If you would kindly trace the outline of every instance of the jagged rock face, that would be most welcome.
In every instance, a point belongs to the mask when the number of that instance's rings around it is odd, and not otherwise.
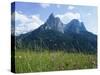
[[[83,22],[78,21],[80,20],[74,19],[72,21],[67,24],[66,25],[64,29],[64,32],[68,32],[79,33],[86,31],[86,29],[83,23]]]
[[[83,22],[81,22],[81,29],[80,27],[81,31],[87,31],[85,27]]]
[[[45,29],[50,29],[64,33],[62,32],[64,32],[63,29],[63,24],[60,19],[61,18],[55,17],[54,17],[53,13],[52,13],[47,20],[44,25],[45,25]]]
[[[60,19],[60,18],[54,16],[53,13],[52,13],[47,20],[41,27],[43,30],[53,30],[58,31],[62,33],[71,32],[78,33],[86,31],[86,29],[83,22],[78,21],[80,20],[74,19],[67,24],[63,24]]]

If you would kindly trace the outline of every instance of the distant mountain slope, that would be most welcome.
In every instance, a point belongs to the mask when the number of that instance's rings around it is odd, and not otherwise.
[[[45,23],[42,25],[37,29],[31,32],[24,34],[19,35],[21,36],[16,36],[16,48],[21,48],[26,49],[26,48],[35,50],[39,50],[46,49],[52,51],[59,50],[63,50],[69,52],[80,52],[95,53],[97,50],[97,36],[87,31],[84,25],[84,23],[79,21],[80,20],[74,19],[67,24],[63,24],[60,20],[60,18],[56,17],[55,18],[53,14],[51,14]],[[63,26],[66,25],[65,27]]]
[[[74,19],[66,25],[64,29],[65,32],[69,32],[78,33],[86,31],[86,29],[83,22],[78,21],[80,20]]]

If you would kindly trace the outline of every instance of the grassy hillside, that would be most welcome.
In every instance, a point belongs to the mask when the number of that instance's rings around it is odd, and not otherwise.
[[[74,53],[67,53],[62,51],[52,52],[47,51],[41,52],[36,52],[28,50],[27,51],[19,50],[21,51],[17,50],[16,49],[15,58],[15,68],[16,72],[15,70],[16,73],[31,72],[37,72],[46,71],[50,71],[65,70],[80,69],[96,68],[97,66],[97,59],[96,55],[90,54]]]

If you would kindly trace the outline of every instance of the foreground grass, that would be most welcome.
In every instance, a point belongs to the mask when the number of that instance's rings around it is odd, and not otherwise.
[[[83,69],[96,68],[97,63],[97,59],[96,55],[91,54],[93,55],[78,53],[65,53],[61,51],[55,52],[47,52],[49,51],[41,52],[25,51],[16,51],[15,56],[15,67],[16,73],[31,72],[35,72],[50,71],[65,70],[79,69]]]

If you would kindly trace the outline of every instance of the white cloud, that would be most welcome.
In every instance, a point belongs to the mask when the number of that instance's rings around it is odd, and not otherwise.
[[[89,16],[93,15],[91,13],[87,13],[88,17]]]
[[[69,11],[70,10],[72,10],[76,7],[72,6],[68,6]]]
[[[27,16],[15,11],[15,21],[19,21],[23,23],[29,22],[29,20],[30,20]]]
[[[50,6],[50,4],[42,3],[43,4],[39,4],[44,8],[46,8]]]
[[[28,16],[15,11],[14,15],[15,13],[15,34],[17,35],[26,33],[31,31],[39,27],[43,22],[40,18],[39,15],[36,15]]]
[[[80,13],[67,12],[63,14],[59,14],[55,16],[58,17],[59,17],[64,24],[65,22],[65,24],[69,22],[73,19],[75,19],[82,20],[80,18],[80,16],[81,18]]]

